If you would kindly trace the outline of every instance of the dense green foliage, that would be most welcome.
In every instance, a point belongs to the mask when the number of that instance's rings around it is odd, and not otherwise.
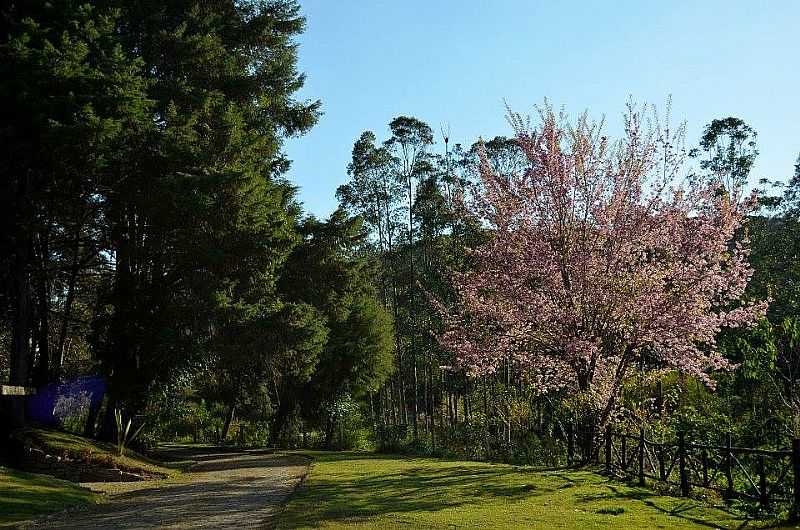
[[[599,449],[587,394],[542,389],[509,358],[492,374],[471,378],[440,343],[443,314],[456,303],[454,277],[474,267],[473,250],[493,234],[467,213],[462,200],[479,187],[478,168],[482,163],[502,177],[526,170],[528,160],[515,139],[500,136],[463,147],[413,116],[398,116],[388,124],[384,142],[367,130],[355,140],[345,182],[336,192],[341,206],[325,220],[306,215],[285,175],[290,163],[283,151],[284,140],[306,133],[320,117],[321,103],[297,98],[305,77],[297,68],[297,41],[305,23],[294,0],[145,0],[14,2],[0,12],[0,226],[0,382],[37,387],[83,375],[104,375],[109,389],[102,407],[64,413],[64,429],[112,440],[117,409],[143,433],[135,443],[147,447],[161,440],[313,447],[367,448],[537,465],[565,464],[572,434],[586,454]],[[753,274],[744,299],[770,301],[765,317],[753,328],[720,333],[717,344],[734,369],[712,374],[711,384],[644,362],[619,386],[613,410],[601,420],[623,430],[645,427],[652,436],[670,440],[683,431],[689,440],[718,445],[726,432],[741,446],[784,450],[800,431],[800,157],[788,182],[765,184],[758,197],[760,206],[736,237],[750,240]],[[739,118],[712,120],[690,154],[697,162],[690,178],[720,181],[720,195],[747,183],[758,154],[756,131]],[[16,423],[25,423],[21,406],[4,410]]]
[[[375,405],[380,412],[378,444],[387,450],[543,465],[566,464],[569,432],[579,444],[599,444],[582,420],[586,396],[542,391],[510,363],[491,375],[469,379],[435,338],[441,333],[440,313],[434,301],[452,304],[452,274],[470,268],[470,250],[486,236],[460,209],[460,198],[476,184],[477,164],[485,163],[501,176],[525,170],[527,162],[515,140],[502,137],[476,143],[467,150],[443,137],[443,153],[429,139],[430,128],[413,118],[401,117],[389,124],[390,138],[380,146],[374,133],[366,131],[355,142],[348,181],[337,194],[343,206],[365,218],[371,235],[364,246],[381,262],[380,287],[384,304],[395,315],[397,334],[396,372],[379,393]],[[751,300],[770,300],[767,318],[751,329],[723,333],[718,339],[722,353],[737,365],[732,371],[714,373],[715,389],[676,372],[645,374],[638,371],[625,382],[610,422],[617,428],[637,432],[643,424],[654,437],[670,441],[682,430],[691,440],[720,445],[728,432],[740,446],[786,449],[798,432],[797,329],[797,246],[800,241],[797,213],[797,176],[787,184],[759,192],[763,207],[749,218],[740,236],[749,238],[752,249],[750,258],[755,270],[745,297]],[[689,153],[697,162],[692,178],[721,180],[724,192],[747,182],[758,152],[755,131],[738,118],[724,118],[707,125],[698,147]],[[406,137],[412,129],[421,140],[404,149],[397,136],[398,129]]]
[[[147,424],[142,441],[175,436],[180,430],[205,439],[226,440],[233,423],[254,440],[274,443],[290,415],[301,412],[313,425],[330,424],[329,404],[345,396],[361,397],[378,387],[392,369],[385,360],[393,348],[391,321],[377,303],[369,258],[361,256],[354,243],[362,236],[359,221],[336,212],[327,222],[304,218],[294,187],[282,177],[290,164],[282,152],[283,139],[305,133],[318,119],[320,103],[295,98],[305,79],[297,70],[297,38],[305,26],[296,3],[288,0],[234,1],[72,2],[17,2],[3,10],[0,30],[2,121],[2,209],[0,317],[4,378],[16,385],[41,385],[77,375],[97,373],[106,376],[109,388],[105,406],[85,418],[85,433],[114,437],[113,409]]]

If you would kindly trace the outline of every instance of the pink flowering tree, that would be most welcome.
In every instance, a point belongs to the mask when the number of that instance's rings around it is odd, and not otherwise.
[[[464,204],[468,212],[486,226],[489,241],[471,251],[472,271],[455,275],[458,301],[447,316],[440,342],[454,353],[460,365],[473,375],[489,374],[504,362],[511,362],[541,392],[564,387],[589,396],[600,423],[607,421],[623,380],[638,368],[679,370],[713,384],[708,372],[731,367],[715,348],[715,338],[721,328],[751,325],[764,312],[764,304],[740,300],[752,272],[742,225],[753,201],[736,189],[724,189],[718,181],[688,177],[684,169],[683,126],[674,132],[660,126],[654,112],[649,119],[632,103],[624,116],[624,136],[613,143],[602,133],[602,125],[589,120],[585,114],[573,123],[547,106],[540,110],[537,127],[517,114],[509,114],[517,140],[527,159],[526,169],[508,176],[495,174],[485,159],[480,168],[480,181]]]

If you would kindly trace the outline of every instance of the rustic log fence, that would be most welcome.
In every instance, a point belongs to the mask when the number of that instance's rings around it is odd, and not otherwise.
[[[685,433],[679,431],[675,439],[668,441],[657,441],[647,438],[644,427],[636,434],[616,431],[610,427],[587,443],[581,443],[580,436],[570,424],[566,431],[567,458],[569,463],[592,462],[599,464],[611,475],[637,481],[642,486],[649,480],[676,486],[682,496],[689,496],[693,488],[718,491],[724,499],[745,499],[757,503],[765,509],[775,504],[788,505],[793,518],[800,518],[800,439],[793,439],[790,450],[771,450],[740,447],[733,444],[730,434],[725,435],[722,445],[716,445],[687,442]]]

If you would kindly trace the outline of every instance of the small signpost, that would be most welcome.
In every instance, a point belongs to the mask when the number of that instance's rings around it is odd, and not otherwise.
[[[32,395],[36,394],[36,389],[32,387],[17,386],[9,385],[0,385],[0,395],[5,396],[25,396]]]
[[[36,389],[32,387],[9,385],[0,385],[0,417],[12,427],[17,427],[21,426],[24,420],[24,412],[25,406],[24,397],[36,394]]]

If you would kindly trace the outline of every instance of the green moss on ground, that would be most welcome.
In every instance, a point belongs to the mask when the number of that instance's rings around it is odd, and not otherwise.
[[[735,528],[739,529],[777,527],[765,521],[751,521],[721,506],[712,506],[696,500],[658,495],[653,490],[629,486],[606,478],[589,470],[536,471],[507,465],[353,453],[319,453],[305,453],[315,459],[308,480],[295,494],[279,518],[278,529],[327,528],[391,529],[396,528],[517,528],[521,529],[586,528],[641,529]]]
[[[41,515],[95,502],[97,498],[95,494],[70,482],[56,479],[50,476],[25,473],[0,467],[0,526],[11,526],[19,522],[37,517]]]

